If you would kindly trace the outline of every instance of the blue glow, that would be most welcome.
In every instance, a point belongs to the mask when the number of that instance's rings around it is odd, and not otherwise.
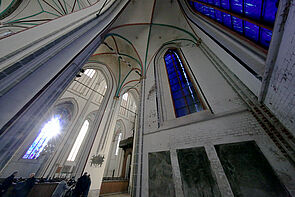
[[[255,20],[260,20],[261,14],[262,4],[262,0],[246,0],[244,1],[245,7],[244,5],[245,9],[245,15],[250,18],[257,19]]]
[[[263,15],[263,21],[264,21],[268,23],[273,24],[275,20],[277,9],[276,5],[278,1],[279,0],[265,0],[264,4]]]
[[[231,0],[231,10],[234,12],[241,14],[243,13],[243,0]]]
[[[258,42],[259,36],[259,26],[258,26],[246,21],[244,21],[244,28],[245,36],[250,39],[254,41],[254,42]]]
[[[232,28],[231,17],[231,15],[230,14],[222,13],[223,15],[223,24],[228,27],[231,28]]]
[[[164,58],[165,60],[170,86],[173,100],[176,114],[177,117],[183,116],[188,114],[204,110],[202,105],[196,92],[195,88],[190,79],[183,64],[181,59],[176,50],[170,49],[166,54]]]
[[[233,29],[238,32],[242,34],[243,34],[243,20],[235,17],[233,15],[232,17]]]
[[[249,39],[265,48],[268,48],[271,40],[272,31],[261,28],[254,24],[232,15],[201,4],[194,2],[194,9],[198,12],[207,16],[221,24],[235,31]],[[277,10],[276,4],[277,5],[278,0],[230,0],[203,0],[201,1],[230,11],[239,14],[243,15],[251,20],[262,21],[267,24],[271,25],[275,24],[274,23]]]
[[[214,0],[214,5],[218,7],[220,7],[221,3],[220,4],[220,0]]]
[[[261,27],[260,35],[261,39],[260,41],[261,45],[265,47],[269,47],[272,35],[272,31],[262,28]]]
[[[23,159],[37,159],[40,155],[40,154],[43,150],[49,141],[51,139],[60,133],[60,129],[61,129],[60,125],[60,121],[59,117],[54,117],[49,121],[47,122],[41,130],[39,134],[32,144],[31,145],[23,157]]]
[[[215,9],[213,8],[209,8],[209,14],[210,18],[215,19]]]
[[[221,7],[224,9],[229,10],[230,9],[230,5],[229,0],[221,0]]]
[[[222,23],[223,21],[223,15],[221,11],[217,10],[215,10],[216,21],[219,21],[217,22]]]

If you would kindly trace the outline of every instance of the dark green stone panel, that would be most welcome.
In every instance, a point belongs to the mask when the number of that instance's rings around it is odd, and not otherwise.
[[[235,197],[288,197],[290,196],[284,187],[276,176],[273,170],[255,142],[249,142],[235,143],[231,144],[217,145],[215,146],[217,153],[230,184]]]
[[[200,148],[194,148],[177,150],[177,155],[178,157],[180,170],[184,193],[184,197],[221,197],[220,192],[218,187],[216,181],[213,176],[209,160],[207,156],[204,147]]]
[[[170,152],[168,151],[165,151],[161,152],[149,153],[149,197],[175,197],[175,192],[173,178],[172,168],[171,163]]]

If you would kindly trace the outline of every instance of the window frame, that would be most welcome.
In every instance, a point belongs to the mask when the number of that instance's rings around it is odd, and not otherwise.
[[[281,0],[279,3],[277,13],[274,24],[273,33],[269,49],[267,54],[264,53],[244,40],[240,39],[223,28],[220,27],[206,18],[194,13],[192,9],[187,0],[180,0],[179,4],[188,23],[192,23],[194,25],[192,27],[200,37],[206,46],[212,46],[216,48],[216,56],[219,58],[224,58],[225,63],[229,64],[229,69],[238,76],[246,76],[250,77],[251,81],[249,81],[246,79],[242,78],[242,82],[250,86],[250,90],[257,96],[259,91],[256,87],[260,87],[264,77],[265,69],[267,69],[266,61],[267,62],[271,61],[268,59],[273,59],[272,56],[277,56],[273,53],[276,53],[277,47],[279,45],[278,41],[281,39],[282,33],[280,29],[284,19],[283,18],[284,12],[287,8],[285,4]]]
[[[189,9],[192,13],[197,15],[212,23],[228,33],[241,40],[245,41],[247,43],[244,45],[248,45],[253,47],[266,55],[267,55],[268,51],[270,45],[266,48],[261,45],[257,41],[257,43],[244,35],[242,35],[230,28],[225,25],[220,23],[206,15],[196,10],[195,6],[190,4],[190,2],[195,3],[201,4],[201,5],[209,7],[224,13],[227,14],[231,15],[231,20],[232,21],[234,17],[253,24],[259,27],[259,28],[263,28],[268,30],[272,32],[272,36],[273,36],[273,32],[275,20],[273,24],[269,23],[265,23],[265,24],[261,21],[245,16],[244,17],[242,12],[242,14],[237,13],[232,10],[227,10],[221,7],[216,6],[199,0],[185,0],[186,3]],[[259,30],[258,33],[258,39],[260,39],[261,30]],[[264,1],[262,1],[261,11],[263,8],[263,5]],[[231,8],[231,1],[229,1],[229,5]],[[243,23],[243,29],[244,27],[244,21]],[[232,27],[233,26],[232,22],[231,23]],[[277,11],[278,13],[278,9],[277,7]],[[245,34],[245,32],[242,33]]]
[[[208,110],[208,107],[204,101],[204,100],[201,94],[200,93],[199,89],[196,84],[194,79],[189,71],[187,63],[182,56],[182,54],[179,50],[178,48],[173,47],[166,49],[166,52],[165,52],[163,57],[167,79],[169,86],[170,92],[170,96],[173,104],[174,114],[176,118],[184,117],[185,116],[199,112],[203,111]],[[185,73],[192,84],[192,86],[194,89],[198,99],[203,109],[203,110],[198,111],[194,112],[191,112],[189,108],[190,105],[187,104],[187,100],[185,96],[183,94],[184,94],[183,91],[184,88],[181,88],[180,90],[182,93],[182,97],[180,98],[184,98],[186,105],[185,107],[180,108],[178,109],[187,108],[189,113],[186,114],[181,116],[177,116],[175,102],[172,95],[172,90],[171,85],[169,79],[167,64],[166,65],[165,57],[169,52],[169,50],[174,50],[177,54],[183,66]],[[172,59],[173,63],[174,67],[175,67],[174,61]],[[179,79],[178,74],[176,74],[177,76],[178,81]],[[181,82],[178,82],[181,86],[182,87]]]
[[[89,119],[85,119],[83,122],[83,123],[79,130],[78,134],[75,139],[73,144],[72,145],[69,153],[66,160],[68,162],[75,162],[77,158],[77,157],[81,151],[81,149],[89,133],[89,131],[91,128],[91,121]],[[74,153],[71,157],[72,151],[74,151],[74,146],[75,146],[79,136],[81,134],[83,127],[87,120],[88,123],[87,128],[83,137],[81,141],[80,145],[77,146],[78,149],[77,149],[76,153],[73,152]],[[71,159],[74,157],[74,158],[72,161]]]

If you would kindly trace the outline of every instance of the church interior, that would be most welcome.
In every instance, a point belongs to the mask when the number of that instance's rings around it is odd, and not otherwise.
[[[17,178],[28,178],[32,172],[38,180],[59,180],[48,182],[36,182],[28,196],[39,197],[50,197],[61,180],[77,180],[87,171],[91,178],[88,196],[171,197],[295,197],[295,0],[0,0],[0,182],[17,170]]]

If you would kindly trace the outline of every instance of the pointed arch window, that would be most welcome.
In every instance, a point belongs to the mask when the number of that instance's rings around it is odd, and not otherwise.
[[[59,142],[59,140],[63,134],[64,129],[65,129],[72,118],[74,107],[73,103],[69,102],[64,102],[60,104],[56,106],[55,106],[52,114],[43,125],[41,129],[40,128],[39,133],[38,135],[22,157],[24,159],[38,159],[40,156],[42,152],[47,155],[52,153],[54,151],[55,147]]]
[[[89,127],[89,121],[87,120],[85,120],[81,129],[76,140],[72,149],[69,155],[67,160],[70,161],[74,161],[80,148],[85,137]]]
[[[164,58],[167,72],[170,86],[171,94],[174,106],[175,112],[176,117],[179,117],[204,110],[207,109],[206,108],[195,86],[192,81],[182,60],[177,50],[178,49],[170,49],[165,53]]]
[[[26,152],[25,155],[21,158],[26,159],[37,159],[40,155],[40,154],[44,149],[47,145],[50,140],[54,137],[59,135],[61,129],[60,118],[61,117],[58,116],[54,117],[45,124],[41,130],[39,134]]]

